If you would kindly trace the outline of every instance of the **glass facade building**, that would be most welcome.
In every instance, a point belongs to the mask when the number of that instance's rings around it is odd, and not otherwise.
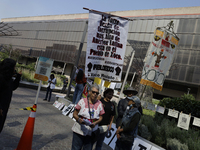
[[[164,88],[187,93],[187,88],[192,88],[191,92],[198,98],[200,92],[199,88],[200,82],[200,14],[186,14],[182,14],[172,15],[155,15],[147,16],[128,17],[134,21],[130,21],[129,26],[126,50],[125,56],[130,56],[134,48],[135,52],[135,56],[138,60],[143,61],[150,43],[151,43],[153,38],[156,27],[162,27],[167,25],[172,19],[174,23],[174,31],[180,39],[175,55],[173,65],[177,67],[171,69],[168,76],[167,76],[164,84]],[[10,36],[0,37],[0,44],[12,44],[13,48],[21,49],[25,55],[31,48],[32,50],[31,57],[46,56],[53,58],[56,61],[74,64],[76,56],[80,43],[86,22],[89,19],[77,19],[72,19],[61,20],[35,21],[14,21],[6,22],[16,30],[21,33],[21,36]],[[85,64],[85,53],[87,45],[87,33],[86,36],[83,47],[79,64]],[[168,93],[157,92],[157,96],[159,95],[174,96],[168,92]],[[123,69],[125,75],[128,63],[125,63]],[[134,67],[130,69],[130,74],[135,73]],[[131,10],[129,16],[131,16]]]

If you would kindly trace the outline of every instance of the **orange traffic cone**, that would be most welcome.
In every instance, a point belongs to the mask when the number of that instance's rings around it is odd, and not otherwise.
[[[16,149],[14,150],[31,150],[32,148],[32,141],[33,137],[34,125],[36,113],[36,108],[37,108],[36,104],[34,104],[29,117],[28,119],[25,127],[20,140]]]

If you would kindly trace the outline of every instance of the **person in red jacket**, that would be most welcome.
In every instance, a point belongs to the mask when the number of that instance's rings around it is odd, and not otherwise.
[[[87,81],[86,80],[85,75],[82,69],[79,69],[79,71],[75,79],[76,83],[75,91],[73,97],[73,104],[77,104],[80,99],[81,99],[84,87],[84,85],[85,85]]]

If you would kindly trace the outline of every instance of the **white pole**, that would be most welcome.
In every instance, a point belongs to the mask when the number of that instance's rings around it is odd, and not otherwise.
[[[41,79],[38,87],[36,98],[35,101],[36,106],[37,104],[37,103],[40,91],[42,82]]]
[[[135,51],[133,48],[133,50],[130,62],[129,61],[129,65],[125,76],[124,81],[122,85],[121,92],[120,90],[119,100],[120,100],[124,87],[127,79],[130,68],[132,64],[132,62],[134,57]]]
[[[136,72],[134,72],[130,85],[131,88],[133,81],[135,77]]]

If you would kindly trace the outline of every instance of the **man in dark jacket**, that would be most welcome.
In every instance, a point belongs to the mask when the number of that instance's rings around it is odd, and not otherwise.
[[[18,85],[19,87],[19,82],[21,77],[21,73],[16,73],[15,68],[16,63],[13,59],[7,58],[0,63],[0,134],[2,130],[6,119],[8,110],[10,105],[13,90],[17,89]]]
[[[117,110],[118,112],[118,117],[116,121],[116,125],[117,129],[119,126],[119,124],[121,121],[125,111],[126,111],[127,106],[129,101],[131,97],[137,94],[138,92],[131,87],[128,87],[130,88],[126,88],[128,89],[123,91],[123,92],[127,97],[125,99],[121,99],[118,104]]]
[[[128,104],[128,106],[124,114],[120,124],[116,132],[117,136],[117,140],[115,150],[131,150],[132,148],[133,143],[136,136],[140,119],[141,115],[138,109],[138,108],[140,105],[140,99],[136,96],[132,96],[129,101]]]

